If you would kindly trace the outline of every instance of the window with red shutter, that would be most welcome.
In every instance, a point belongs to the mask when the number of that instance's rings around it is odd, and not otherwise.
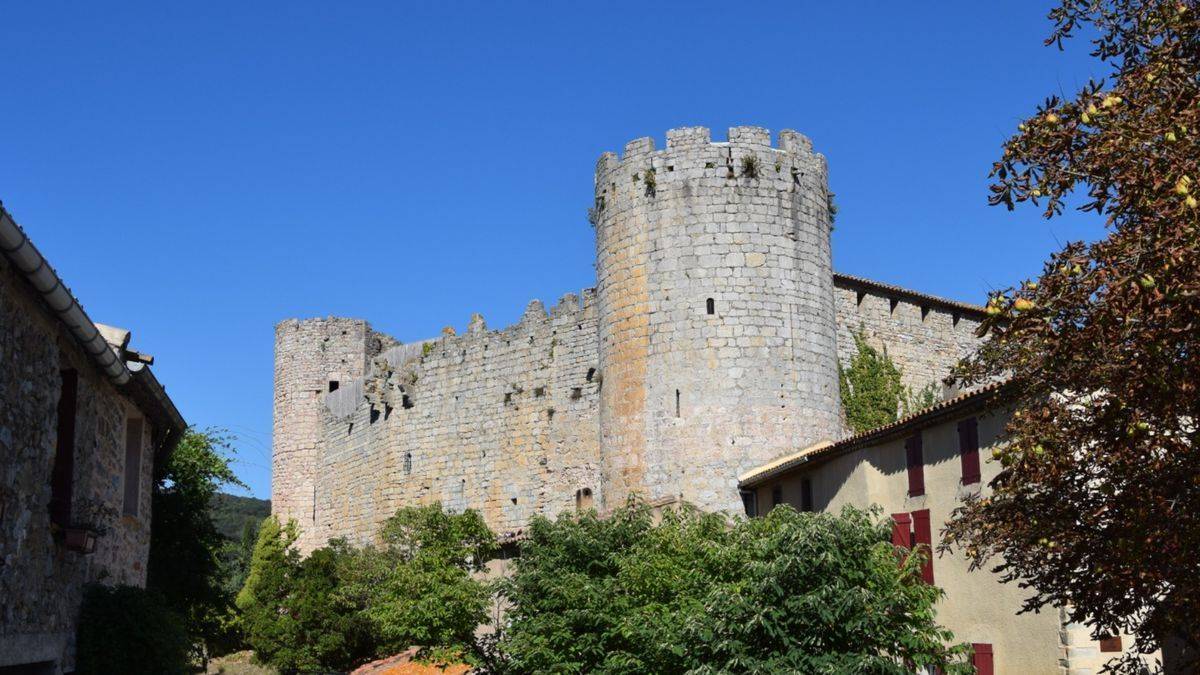
[[[911,516],[907,513],[896,513],[891,516],[893,520],[893,528],[892,543],[897,546],[911,550],[912,546],[912,521]]]
[[[1123,652],[1121,637],[1119,636],[1106,636],[1099,639],[1100,652]]]
[[[980,467],[977,418],[972,417],[958,422],[959,447],[962,467],[962,484],[967,485],[978,483],[981,478]]]
[[[972,665],[975,667],[977,675],[994,675],[993,654],[992,644],[988,643],[973,643],[973,648]]]
[[[909,497],[925,495],[923,465],[922,434],[918,433],[908,438],[905,443],[908,481],[909,485]]]
[[[933,547],[930,514],[928,509],[912,512],[914,543],[918,546],[923,546],[925,559],[922,568],[922,578],[925,583],[932,585],[934,581],[933,564]]]

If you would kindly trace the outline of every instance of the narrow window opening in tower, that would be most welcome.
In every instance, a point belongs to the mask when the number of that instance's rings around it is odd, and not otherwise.
[[[681,395],[680,390],[676,389],[675,392],[675,416],[680,418],[681,414]]]
[[[405,409],[410,409],[414,406],[410,398],[406,393],[402,397],[402,407]]]
[[[708,315],[715,315],[715,302],[714,298],[708,298],[706,301],[706,309]]]
[[[594,368],[590,368],[587,372],[586,379],[588,383],[592,382],[596,373],[596,368],[592,367]]]
[[[577,511],[583,511],[592,508],[593,504],[593,494],[591,488],[583,488],[576,491],[576,507]]]
[[[339,381],[335,380],[329,380],[328,383],[328,392],[333,392],[339,389],[340,385]]]
[[[412,453],[408,451],[405,455],[404,464],[404,471],[406,475],[411,474],[412,470]]]
[[[515,506],[518,502],[518,498],[516,497],[512,497],[511,499],[511,503]]]
[[[375,423],[378,419],[380,415],[380,411],[374,408],[370,410],[369,420],[371,424]]]

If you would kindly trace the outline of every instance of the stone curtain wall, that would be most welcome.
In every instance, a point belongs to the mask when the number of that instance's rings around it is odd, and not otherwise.
[[[85,583],[92,582],[144,586],[149,545],[153,459],[150,424],[145,423],[137,516],[121,516],[124,496],[125,420],[142,414],[104,378],[38,302],[23,279],[17,277],[0,256],[0,364],[0,474],[0,666],[55,660],[68,669],[73,665],[75,625]],[[115,510],[118,516],[108,523],[110,532],[98,538],[94,554],[86,555],[66,550],[55,537],[50,521],[51,472],[57,445],[57,408],[60,391],[60,369],[76,368],[78,377],[73,509],[76,518],[88,500]]]
[[[982,343],[975,333],[983,316],[982,308],[976,310],[899,294],[839,277],[836,283],[836,291],[839,359],[847,365],[856,351],[852,331],[863,330],[871,346],[885,349],[902,371],[903,382],[915,391],[931,383],[935,384],[939,396],[943,394],[942,381],[958,361],[976,349]]]
[[[501,331],[488,331],[481,317],[474,316],[465,335],[448,335],[428,343],[407,359],[376,358],[360,390],[353,382],[345,395],[332,395],[325,413],[325,447],[318,479],[316,516],[297,523],[315,534],[301,539],[305,552],[336,535],[366,542],[377,534],[380,524],[402,506],[440,502],[451,510],[478,509],[496,532],[509,533],[524,527],[535,513],[550,516],[574,507],[577,490],[587,489],[599,494],[597,403],[601,381],[597,371],[595,304],[590,290],[581,297],[567,295],[547,313],[540,302],[531,303],[519,323]]]
[[[595,202],[601,367],[606,382],[601,401],[601,455],[605,508],[617,505],[634,492],[652,500],[683,499],[707,510],[742,508],[735,477],[745,470],[798,447],[840,436],[836,338],[825,161],[804,137],[792,131],[780,132],[778,147],[772,147],[767,129],[736,126],[725,143],[712,143],[708,128],[687,128],[668,131],[666,149],[655,151],[653,139],[643,138],[628,143],[622,156],[604,153],[597,166]]]
[[[336,381],[340,386],[364,375],[370,358],[396,342],[390,337],[374,332],[366,321],[331,317],[304,321],[290,320],[279,323],[275,329],[275,374],[272,467],[272,512],[282,520],[295,519],[299,522],[311,522],[315,511],[316,472],[319,466],[322,443],[324,402],[331,381]]]

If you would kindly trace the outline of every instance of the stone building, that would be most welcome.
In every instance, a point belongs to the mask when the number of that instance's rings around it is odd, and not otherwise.
[[[93,323],[66,286],[5,209],[0,205],[0,468],[0,672],[46,674],[73,671],[75,633],[84,585],[91,582],[145,586],[150,537],[151,482],[154,465],[169,453],[186,427],[184,421],[149,368],[152,358],[129,348],[130,332]]]
[[[606,152],[597,163],[592,217],[597,240],[597,287],[562,297],[549,311],[535,300],[515,326],[492,331],[475,315],[464,332],[404,346],[358,318],[286,320],[276,326],[272,505],[276,515],[297,520],[304,552],[338,535],[365,541],[400,506],[437,501],[452,509],[477,508],[498,533],[515,533],[536,513],[550,516],[585,503],[608,509],[635,493],[656,503],[687,501],[708,509],[742,509],[737,475],[783,454],[844,435],[836,369],[854,350],[850,332],[861,329],[875,345],[886,347],[913,388],[940,384],[954,362],[975,347],[982,308],[833,272],[825,160],[800,133],[783,130],[774,144],[764,128],[737,127],[724,142],[712,142],[706,128],[670,130],[664,150],[647,137],[630,142],[621,156]]]

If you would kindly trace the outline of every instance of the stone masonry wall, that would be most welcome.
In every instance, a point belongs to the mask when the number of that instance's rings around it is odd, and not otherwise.
[[[958,361],[976,349],[981,342],[976,331],[984,314],[982,308],[974,309],[962,304],[906,295],[875,284],[864,284],[840,276],[835,283],[837,314],[839,360],[846,365],[856,352],[852,332],[862,330],[871,345],[878,349],[884,349],[901,369],[903,382],[915,391],[933,383],[939,396],[943,393],[942,381]]]
[[[294,519],[301,523],[312,522],[315,512],[316,471],[320,462],[320,449],[322,445],[324,400],[333,382],[340,384],[364,377],[369,359],[396,341],[371,330],[366,321],[331,317],[304,321],[290,320],[279,323],[275,329],[275,380],[272,467],[272,512],[283,520]],[[312,527],[304,530],[311,535]]]
[[[328,397],[329,409],[325,413],[325,447],[317,479],[316,518],[297,520],[301,528],[313,528],[318,543],[339,535],[365,542],[377,534],[380,524],[402,506],[439,502],[451,510],[478,509],[493,530],[502,533],[520,530],[534,514],[551,515],[574,507],[578,490],[599,491],[597,401],[601,382],[596,369],[596,315],[591,291],[581,297],[567,295],[547,314],[540,302],[532,302],[519,323],[501,331],[489,331],[480,316],[473,317],[466,335],[448,335],[425,344],[406,359],[387,359],[401,348],[381,353],[361,387],[353,384]],[[301,550],[311,550],[310,538],[303,538]]]
[[[0,666],[51,661],[66,669],[72,668],[75,630],[84,583],[93,582],[144,586],[149,545],[153,452],[151,424],[143,424],[137,515],[107,517],[108,533],[98,538],[94,554],[86,555],[65,549],[50,520],[51,474],[57,443],[57,407],[61,390],[60,369],[74,368],[78,375],[74,478],[72,494],[73,514],[77,519],[88,502],[121,513],[124,499],[126,422],[143,414],[98,372],[56,320],[51,318],[26,284],[0,257],[0,364],[0,474]]]

